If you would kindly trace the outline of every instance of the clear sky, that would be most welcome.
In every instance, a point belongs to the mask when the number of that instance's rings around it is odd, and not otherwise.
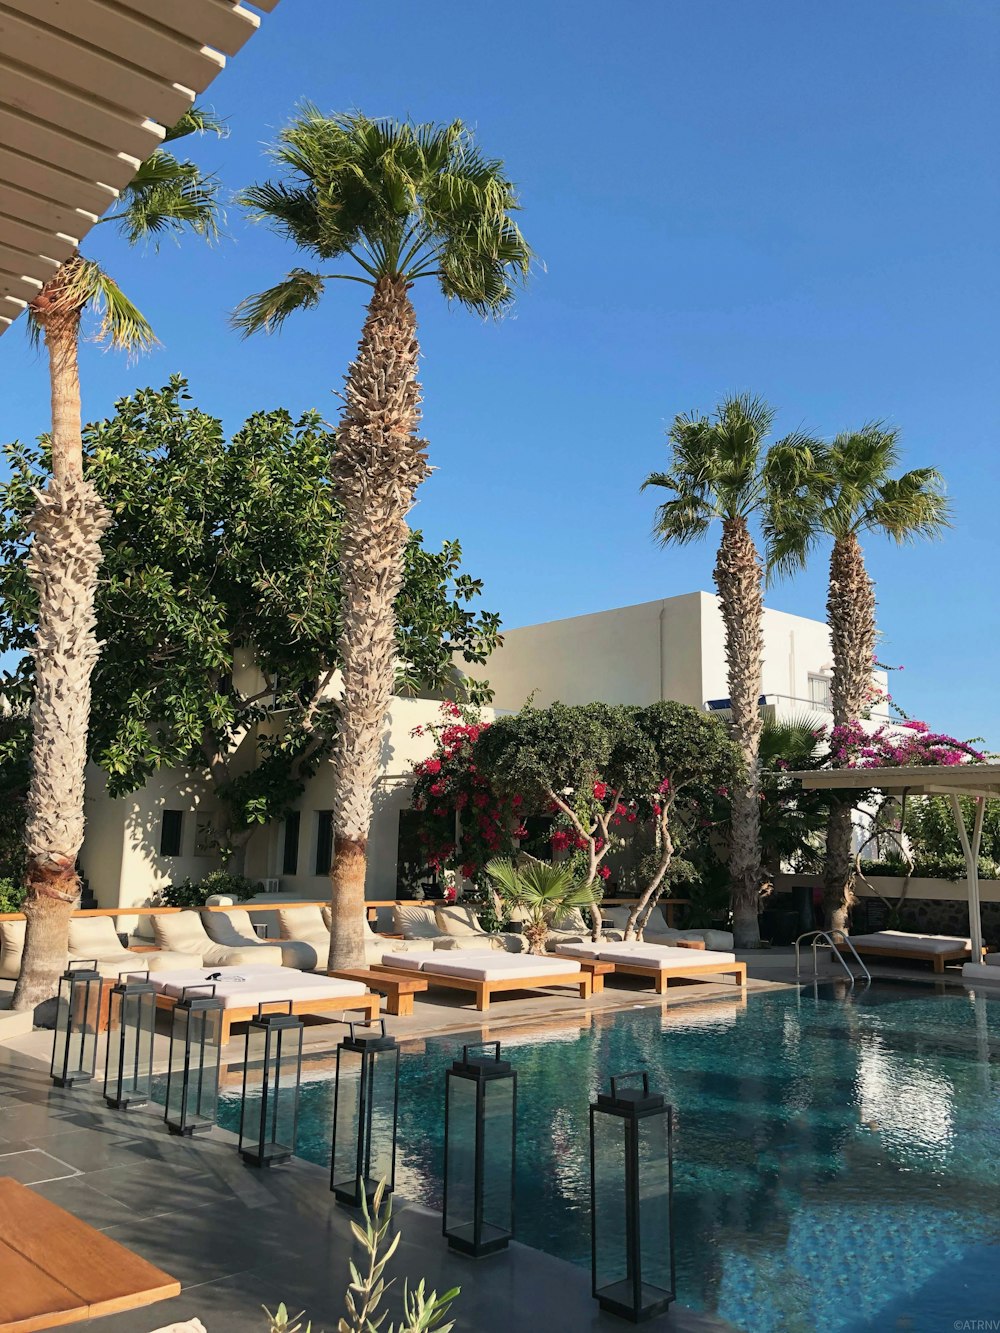
[[[426,433],[435,467],[413,518],[431,540],[459,536],[469,571],[486,579],[486,601],[512,626],[711,587],[712,545],[662,552],[648,538],[654,497],[638,493],[644,474],[665,464],[664,429],[678,410],[710,409],[725,391],[752,389],[779,408],[777,427],[830,434],[880,416],[902,429],[907,466],[935,464],[947,475],[956,523],[942,543],[899,550],[873,540],[866,551],[878,591],[883,660],[907,667],[893,682],[900,703],[935,727],[999,744],[997,571],[1000,561],[998,410],[1000,7],[992,0],[841,0],[834,5],[788,0],[516,0],[503,6],[408,0],[284,0],[211,89],[211,104],[231,122],[231,138],[195,150],[232,189],[268,173],[262,149],[304,97],[326,109],[469,123],[487,152],[503,157],[522,192],[522,226],[543,263],[512,316],[495,326],[446,305],[427,282],[415,294],[421,325]],[[282,335],[240,343],[226,317],[239,298],[274,281],[298,260],[286,245],[229,209],[229,238],[214,252],[194,240],[142,255],[100,228],[84,248],[108,266],[154,323],[163,346],[137,364],[88,346],[83,355],[85,413],[95,418],[134,387],[184,372],[198,403],[234,427],[256,408],[318,406],[329,418],[362,322],[364,288],[333,283],[321,310],[292,319]],[[33,436],[47,425],[46,369],[16,326],[0,340],[0,437]],[[805,575],[770,591],[774,607],[824,617],[826,552]]]

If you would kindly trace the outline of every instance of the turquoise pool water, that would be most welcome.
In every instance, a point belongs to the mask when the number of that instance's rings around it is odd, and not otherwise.
[[[835,985],[752,997],[742,1010],[727,1000],[594,1016],[590,1027],[552,1028],[505,1041],[504,1050],[519,1071],[517,1238],[583,1266],[590,1265],[587,1103],[609,1073],[645,1068],[676,1108],[675,1207],[679,1300],[716,1313],[751,1333],[858,1333],[900,1329],[933,1333],[1000,1318],[1000,1000],[885,983],[852,994]],[[432,1206],[440,1206],[444,1069],[461,1048],[461,1038],[421,1042],[402,1059],[398,1191]],[[304,1085],[298,1149],[302,1156],[327,1165],[333,1086],[321,1079]],[[238,1127],[238,1102],[226,1097],[219,1116],[226,1128]]]

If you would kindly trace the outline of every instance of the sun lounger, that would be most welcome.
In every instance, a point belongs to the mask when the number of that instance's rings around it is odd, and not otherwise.
[[[849,935],[850,942],[858,954],[862,955],[930,961],[935,972],[943,973],[946,962],[971,959],[971,939],[967,938],[936,935],[923,935],[891,930],[886,930],[867,934]],[[850,958],[850,951],[845,948],[841,951]]]
[[[378,1017],[381,997],[370,992],[363,982],[305,974],[294,969],[239,967],[205,968],[155,975],[149,978],[158,991],[157,1004],[160,1008],[172,1008],[186,988],[197,986],[215,987],[215,995],[223,1001],[221,1043],[228,1042],[230,1028],[234,1023],[247,1022],[255,1016],[261,1003],[280,1003],[292,1000],[292,1013],[334,1019],[354,1010],[363,1011],[369,1019]]]
[[[249,912],[244,909],[227,909],[223,910],[205,910],[201,915],[206,932],[212,941],[227,948],[246,949],[275,948],[280,949],[283,966],[306,971],[314,970],[319,962],[319,956],[315,948],[306,942],[291,940],[276,940],[272,943],[260,939],[256,934]]]
[[[151,915],[155,942],[160,948],[198,956],[204,966],[242,966],[255,967],[268,966],[281,967],[283,962],[281,950],[277,945],[267,945],[259,941],[239,946],[229,946],[213,941],[206,931],[198,911],[189,910],[180,912]]]
[[[698,951],[638,942],[608,943],[561,944],[557,951],[562,955],[614,963],[616,974],[641,976],[653,979],[657,994],[666,994],[670,980],[677,979],[711,981],[723,976],[733,976],[738,986],[746,989],[746,965],[735,960],[734,954],[720,951]]]
[[[435,986],[470,991],[476,996],[476,1008],[481,1011],[488,1009],[492,996],[500,993],[568,985],[577,988],[581,998],[589,998],[592,992],[592,978],[575,959],[484,951],[477,954],[467,950],[454,956],[447,952],[428,950],[423,953],[396,954],[386,952],[381,966],[418,972]]]

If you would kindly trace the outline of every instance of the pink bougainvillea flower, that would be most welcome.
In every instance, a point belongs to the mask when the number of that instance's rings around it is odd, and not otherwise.
[[[593,790],[594,798],[598,800],[604,800],[607,794],[607,785],[604,781],[599,781],[594,783]]]
[[[600,867],[598,871],[599,876],[603,879],[606,880],[610,878],[611,872],[610,868],[605,864]]]

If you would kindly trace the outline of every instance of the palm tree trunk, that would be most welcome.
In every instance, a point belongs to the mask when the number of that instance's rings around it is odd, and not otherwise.
[[[38,621],[34,650],[35,689],[31,713],[33,742],[25,837],[27,897],[22,908],[28,921],[22,967],[13,998],[14,1009],[32,1009],[55,994],[67,951],[69,918],[80,894],[76,861],[84,836],[84,790],[92,672],[100,651],[95,634],[94,600],[101,557],[100,538],[111,518],[95,488],[83,479],[82,430],[78,360],[80,306],[65,291],[77,260],[70,260],[37,298],[32,315],[43,329],[49,357],[52,413],[52,478],[39,499],[29,527],[34,537],[27,568],[38,597]]]
[[[759,704],[762,676],[763,640],[763,574],[760,559],[744,518],[726,518],[714,572],[724,624],[731,718],[731,733],[742,758],[743,771],[730,792],[731,828],[729,871],[735,942],[740,949],[760,946],[758,911],[762,883],[759,798],[759,752],[762,724]]]
[[[857,721],[864,710],[871,681],[876,644],[875,601],[874,586],[866,571],[862,549],[855,534],[836,539],[831,554],[827,607],[834,666],[831,688],[831,699],[834,727]],[[852,852],[852,805],[845,799],[831,805],[827,834],[823,892],[827,925],[842,930],[847,930],[849,911],[854,902],[854,868]]]
[[[371,299],[356,358],[347,374],[346,405],[337,433],[333,469],[343,507],[340,565],[342,607],[339,658],[343,675],[343,692],[338,733],[332,756],[334,856],[331,871],[331,969],[365,964],[364,892],[373,795],[385,722],[394,684],[396,647],[395,599],[403,577],[403,553],[409,530],[406,521],[417,487],[429,472],[423,441],[415,436],[419,421],[418,349],[415,315],[405,282],[381,279]]]

